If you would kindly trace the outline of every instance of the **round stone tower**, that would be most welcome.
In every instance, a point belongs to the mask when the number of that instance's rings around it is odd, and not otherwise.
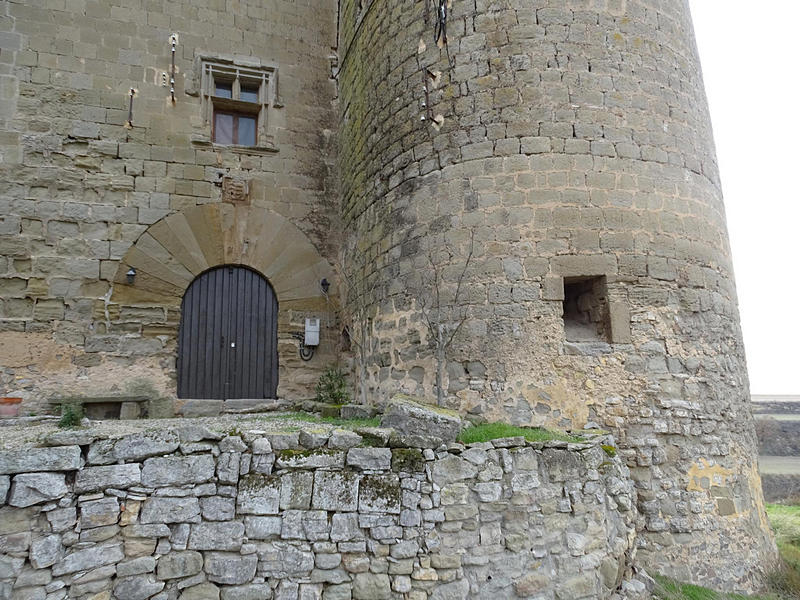
[[[464,0],[438,1],[342,0],[339,41],[341,211],[347,236],[342,263],[361,389],[383,402],[399,391],[435,400],[439,386],[446,406],[491,420],[573,429],[595,426],[613,430],[637,482],[641,528],[638,555],[646,567],[675,577],[730,589],[754,589],[775,555],[765,519],[729,245],[709,117],[687,1],[683,0]]]

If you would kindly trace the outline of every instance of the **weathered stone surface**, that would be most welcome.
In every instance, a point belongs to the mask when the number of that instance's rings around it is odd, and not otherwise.
[[[114,596],[120,600],[146,600],[161,591],[164,587],[164,582],[154,580],[151,575],[138,575],[134,576],[119,578],[115,583],[113,588]]]
[[[354,600],[388,600],[392,597],[391,583],[388,575],[384,574],[360,573],[355,576],[353,584],[353,596]]]
[[[433,464],[433,480],[437,485],[442,486],[474,477],[477,473],[477,468],[471,463],[455,455],[447,455]]]
[[[139,518],[142,523],[198,523],[200,520],[200,508],[198,499],[191,497],[181,498],[151,497],[144,502],[141,509]]]
[[[203,565],[203,557],[199,552],[189,551],[173,552],[161,557],[158,561],[156,573],[157,578],[162,580],[186,577],[194,575],[202,571]]]
[[[310,507],[314,478],[314,474],[310,472],[298,471],[284,474],[280,478],[280,509],[307,509]]]
[[[172,453],[179,448],[180,441],[178,435],[173,430],[164,432],[152,432],[129,435],[119,440],[114,443],[113,453],[116,459],[124,461],[138,461],[149,457]]]
[[[51,527],[54,532],[61,532],[71,528],[74,526],[77,520],[77,511],[75,507],[70,507],[66,508],[53,510],[46,513],[49,522]]]
[[[303,468],[307,469],[328,468],[332,469],[344,467],[345,457],[344,453],[330,449],[314,449],[316,450],[298,451],[294,451],[290,450],[279,452],[276,458],[276,468]]]
[[[234,484],[238,483],[241,458],[241,452],[223,452],[217,459],[217,478],[220,484]],[[241,439],[237,437],[236,440]]]
[[[462,422],[456,413],[438,408],[421,404],[407,396],[397,395],[389,402],[381,419],[381,426],[390,427],[404,434],[422,434],[437,437],[447,442],[455,441],[462,428]]]
[[[124,489],[141,483],[141,471],[138,463],[106,466],[87,467],[77,472],[75,483],[75,491],[80,493],[91,492],[108,488]]]
[[[221,600],[270,600],[272,597],[272,590],[268,584],[254,584],[235,586],[226,586],[221,589]]]
[[[251,580],[255,574],[259,558],[255,555],[249,555],[243,556],[238,554],[221,552],[208,552],[205,556],[205,560],[204,569],[210,580],[216,583],[220,583],[230,585],[236,585],[245,583]]]
[[[222,439],[223,435],[212,431],[203,426],[190,424],[178,428],[177,431],[181,442],[198,442],[206,440],[216,441]]]
[[[69,492],[65,482],[65,475],[56,473],[26,473],[17,475],[13,478],[7,504],[17,507],[25,507],[60,498]]]
[[[192,526],[188,542],[188,548],[192,550],[237,550],[241,547],[245,529],[244,524],[239,522],[220,522],[218,523],[200,523]]]
[[[220,596],[220,591],[218,587],[211,583],[201,583],[201,584],[185,588],[179,597],[179,600],[219,600]]]
[[[396,475],[365,475],[360,482],[359,491],[359,512],[373,512],[395,514],[399,514],[401,509],[401,492],[399,480]]]
[[[214,457],[210,455],[201,455],[182,457],[150,458],[144,461],[141,477],[142,484],[151,487],[178,486],[193,483],[200,483],[210,480],[215,475],[215,464]]]
[[[363,441],[363,437],[354,432],[342,429],[336,429],[331,432],[327,444],[328,447],[332,449],[348,450],[359,445]]]
[[[280,501],[280,479],[276,477],[256,475],[249,475],[240,479],[239,489],[237,497],[237,512],[241,514],[269,515],[278,513]]]
[[[37,569],[43,569],[52,565],[59,559],[63,552],[61,540],[61,536],[57,535],[48,535],[43,537],[33,539],[31,543],[29,558],[32,565]]]
[[[268,577],[283,579],[282,578],[307,576],[312,570],[314,566],[314,556],[312,552],[300,549],[293,545],[283,542],[268,542],[259,548],[257,556],[259,561],[259,574]]]
[[[54,471],[68,471],[80,469],[81,463],[81,454],[79,446],[68,446],[66,447],[38,448],[30,448],[23,450],[0,450],[0,474],[7,474]]]
[[[288,510],[283,513],[281,533],[281,538],[286,539],[300,539],[314,541],[329,539],[329,531],[330,527],[328,521],[326,511],[310,511]]]
[[[122,544],[116,543],[111,544],[94,546],[82,550],[78,550],[67,555],[56,563],[52,568],[53,575],[57,577],[63,575],[98,567],[115,564],[124,558],[124,554],[122,548]]]
[[[331,531],[330,535],[331,541],[336,542],[359,540],[364,539],[364,532],[360,529],[358,521],[358,515],[355,513],[337,513],[332,516],[331,523]]]
[[[349,472],[329,471],[317,471],[314,475],[315,484],[313,489],[312,508],[335,511],[353,511],[357,509],[359,479],[358,475]]]
[[[7,475],[0,475],[0,506],[3,506],[6,502],[7,497],[10,486],[10,477]]]
[[[235,515],[235,499],[216,496],[210,497],[205,497],[200,499],[201,510],[203,519],[211,521],[224,521],[233,519]]]
[[[465,579],[461,579],[456,581],[439,585],[435,588],[430,596],[430,600],[464,600],[468,597],[469,591],[469,582]],[[576,595],[573,599],[578,597]]]
[[[123,577],[154,572],[156,565],[156,561],[155,557],[149,556],[145,556],[128,560],[118,563],[117,568],[117,577]]]
[[[390,448],[353,448],[348,451],[346,461],[346,465],[362,470],[388,470],[391,466],[391,462],[392,454]]]
[[[244,520],[246,534],[249,540],[262,540],[280,538],[282,527],[282,521],[280,517],[276,516],[247,516]]]
[[[117,523],[120,513],[119,501],[115,498],[105,498],[100,500],[85,502],[80,505],[80,525],[83,529],[113,524]]]

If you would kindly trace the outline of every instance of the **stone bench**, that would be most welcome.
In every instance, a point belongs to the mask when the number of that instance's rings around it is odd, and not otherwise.
[[[49,399],[50,404],[60,407],[65,404],[74,403],[79,404],[83,407],[85,415],[91,419],[108,419],[131,420],[143,417],[146,412],[143,403],[150,401],[148,396],[104,396],[90,397],[77,396],[73,397],[61,397]]]

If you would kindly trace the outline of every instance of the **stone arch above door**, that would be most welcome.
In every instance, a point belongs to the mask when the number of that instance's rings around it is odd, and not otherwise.
[[[208,204],[194,207],[171,214],[150,226],[129,249],[122,260],[115,276],[111,302],[157,303],[162,305],[179,307],[185,290],[197,275],[215,266],[226,264],[245,265],[261,273],[271,282],[280,303],[314,299],[322,296],[320,281],[324,278],[335,283],[333,268],[319,253],[305,234],[285,217],[264,208],[226,204]],[[128,284],[126,274],[131,267],[136,270],[134,284]],[[336,294],[332,285],[331,294]]]

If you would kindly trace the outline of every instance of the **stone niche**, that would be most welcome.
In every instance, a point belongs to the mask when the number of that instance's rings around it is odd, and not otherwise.
[[[625,599],[635,548],[635,490],[627,468],[607,445],[614,440],[600,435],[585,443],[526,443],[522,437],[428,449],[363,446],[362,436],[350,431],[273,433],[251,432],[226,436],[189,423],[175,431],[145,432],[114,439],[101,438],[90,430],[53,434],[48,441],[59,446],[0,451],[0,597],[43,598],[52,589],[72,598],[157,599],[288,599],[425,600],[498,598]]]

